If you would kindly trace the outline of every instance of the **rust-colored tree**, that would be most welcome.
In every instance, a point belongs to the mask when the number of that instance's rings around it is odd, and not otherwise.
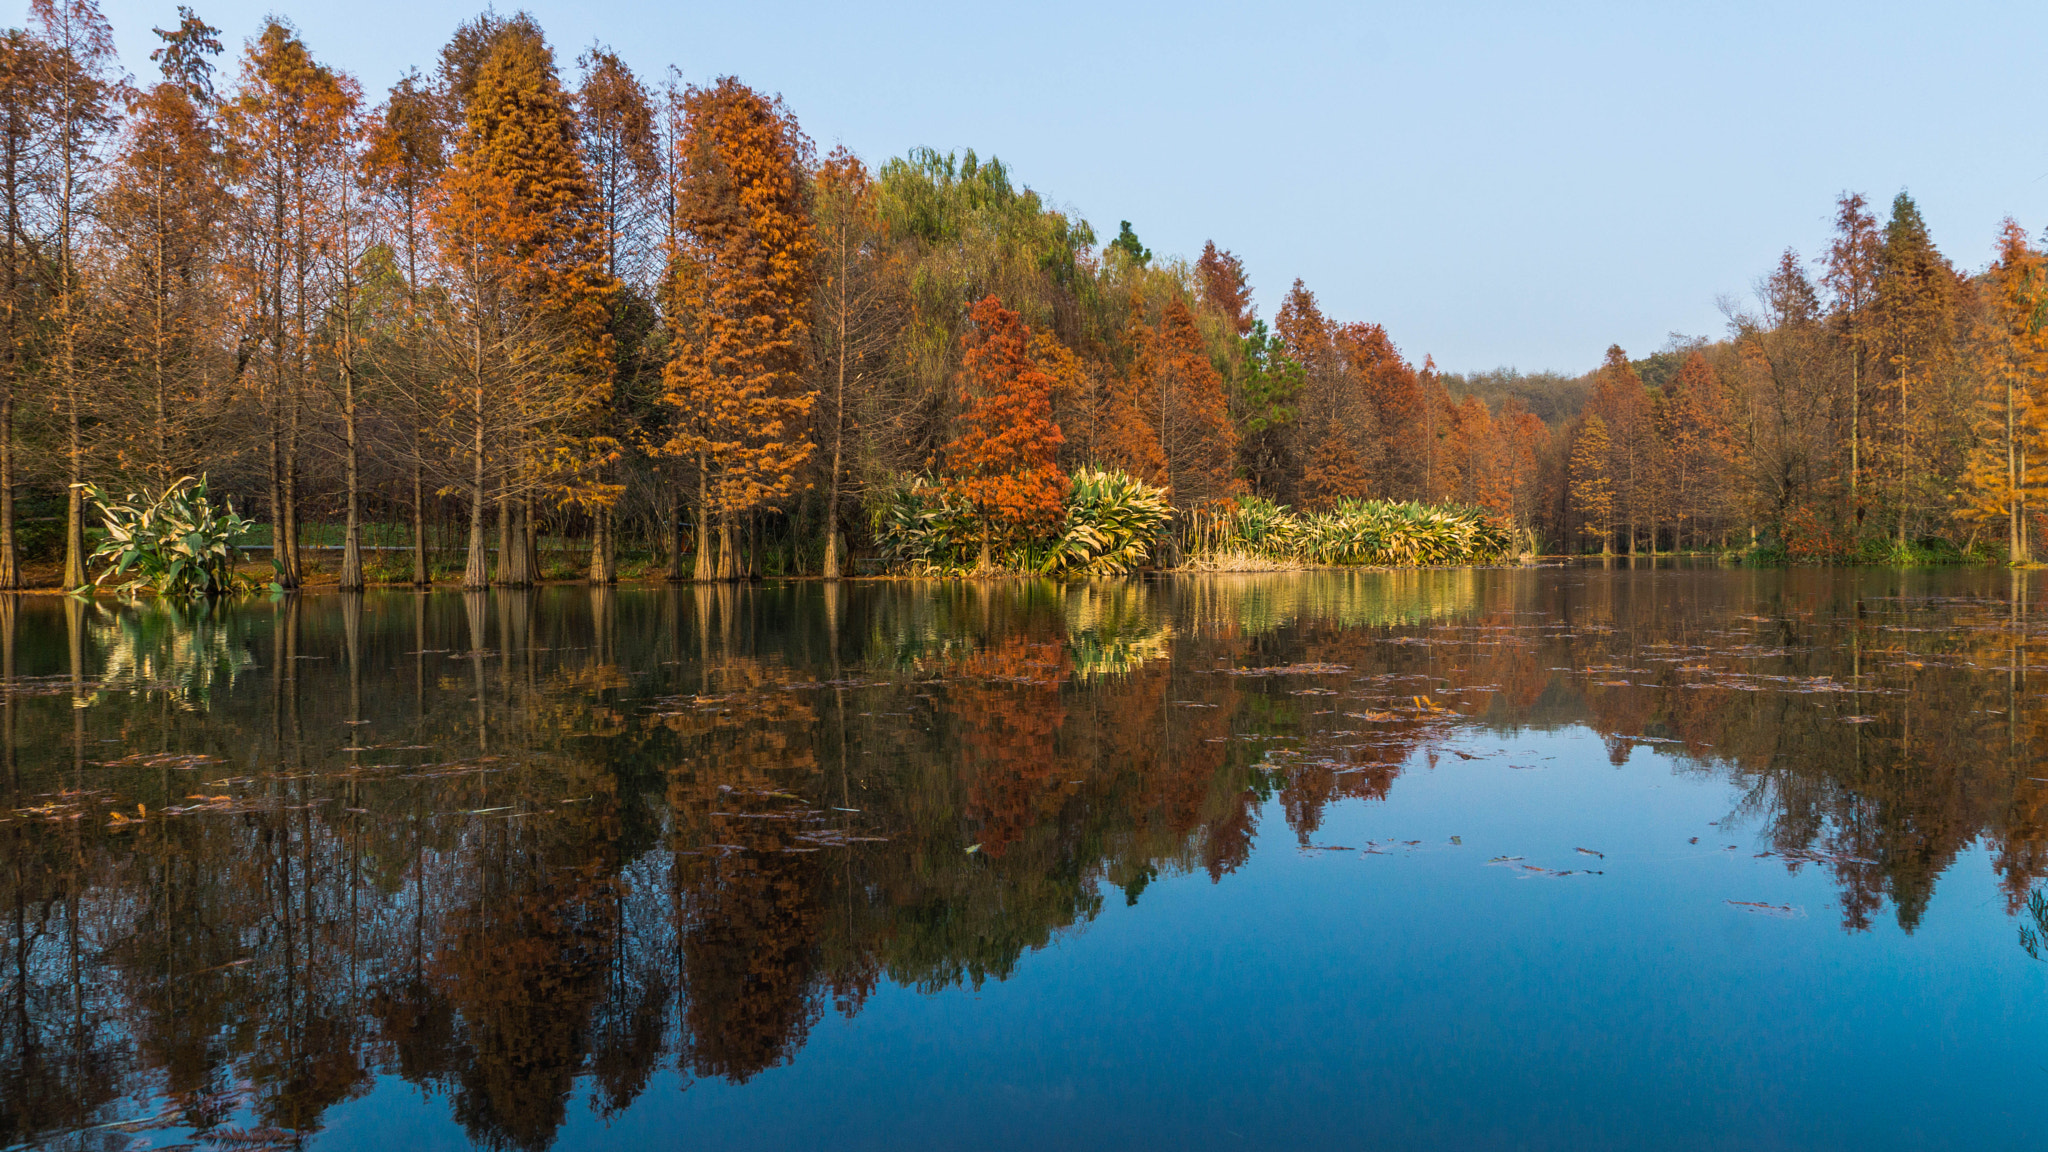
[[[35,80],[44,104],[38,148],[47,156],[49,188],[47,208],[54,221],[43,262],[50,264],[48,322],[54,351],[48,368],[56,387],[57,405],[64,428],[64,477],[67,487],[62,586],[75,589],[85,583],[83,483],[86,479],[87,429],[92,388],[84,353],[90,314],[80,261],[87,223],[99,185],[99,143],[113,125],[111,102],[118,88],[112,31],[94,0],[31,0],[30,32],[42,42],[33,60],[42,66]]]
[[[948,487],[972,507],[982,526],[980,570],[993,570],[992,545],[995,538],[1056,524],[1069,484],[1055,457],[1064,437],[1051,415],[1052,379],[1028,355],[1030,332],[1017,313],[1003,307],[997,298],[989,295],[972,308],[973,329],[963,337],[964,352],[957,382],[962,410],[956,422],[957,434],[944,453]]]
[[[1619,345],[1611,345],[1594,379],[1594,390],[1588,407],[1602,418],[1602,430],[1608,439],[1610,457],[1606,472],[1614,506],[1613,512],[1624,528],[1627,551],[1632,556],[1638,549],[1637,529],[1651,503],[1647,489],[1648,442],[1654,433],[1654,418],[1642,380]]]
[[[219,152],[206,116],[183,84],[165,81],[131,97],[128,126],[99,209],[105,240],[102,294],[113,346],[112,370],[102,389],[101,438],[123,478],[160,487],[203,467],[204,447],[216,432],[225,408],[224,372],[211,331],[220,315],[213,235],[225,205]]]
[[[1212,240],[1205,242],[1203,251],[1195,266],[1203,303],[1219,312],[1230,324],[1236,336],[1241,337],[1251,334],[1256,318],[1249,281],[1240,258],[1226,250],[1220,250]]]
[[[302,580],[299,541],[301,455],[309,414],[324,285],[322,264],[328,242],[326,192],[356,102],[353,83],[316,60],[292,26],[272,18],[246,48],[239,82],[222,108],[226,135],[240,158],[232,263],[241,293],[259,310],[251,325],[263,357],[257,377],[267,453],[273,551],[279,584],[290,589]]]
[[[40,191],[47,187],[51,155],[42,142],[50,102],[45,80],[49,67],[46,44],[22,29],[0,31],[0,591],[21,587],[14,500],[23,469],[16,437],[18,407],[36,376],[35,336],[47,314],[48,296],[42,290],[40,245],[32,242],[28,226],[38,214]]]
[[[1230,422],[1222,385],[1187,303],[1176,297],[1168,300],[1156,325],[1141,325],[1135,333],[1138,353],[1132,366],[1130,392],[1131,414],[1143,420],[1161,450],[1165,481],[1176,503],[1184,507],[1206,503],[1232,494],[1236,490],[1231,474],[1236,448],[1236,433]]]
[[[664,452],[695,461],[699,473],[696,578],[712,579],[710,527],[715,518],[720,530],[716,578],[733,579],[742,575],[733,544],[734,518],[792,496],[800,469],[813,451],[806,420],[815,399],[804,377],[810,337],[811,261],[816,246],[804,174],[811,146],[783,105],[727,77],[707,88],[690,87],[682,96],[684,126],[676,145],[678,172],[668,294],[674,351],[664,374],[663,399],[678,415]]]

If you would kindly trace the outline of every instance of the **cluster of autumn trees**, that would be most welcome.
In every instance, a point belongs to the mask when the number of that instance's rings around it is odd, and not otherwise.
[[[2020,226],[2008,219],[1996,237],[1995,260],[1980,273],[1961,271],[1936,249],[1917,204],[1902,192],[1881,222],[1859,194],[1840,197],[1830,246],[1812,269],[1789,249],[1759,286],[1754,309],[1731,308],[1729,336],[1717,342],[1681,340],[1646,360],[1632,361],[1617,346],[1588,380],[1586,405],[1564,428],[1551,469],[1549,518],[1556,539],[1610,552],[1748,545],[1760,537],[1793,561],[1900,560],[1972,551],[2028,562],[2043,510],[2040,463],[2048,449],[2048,264]]]
[[[1354,494],[1468,501],[1527,518],[1541,501],[1515,485],[1543,431],[1528,414],[1453,403],[1433,369],[1409,367],[1378,328],[1329,323],[1298,284],[1271,333],[1257,320],[1242,263],[1211,243],[1195,263],[1155,260],[1128,225],[1100,249],[1089,225],[1047,207],[997,162],[920,150],[872,169],[842,149],[821,158],[785,106],[734,81],[647,84],[603,48],[581,55],[571,83],[530,17],[485,14],[459,27],[431,72],[409,72],[378,99],[316,55],[287,22],[267,20],[227,68],[220,33],[186,8],[152,55],[162,77],[144,86],[117,72],[112,31],[93,0],[33,0],[27,25],[0,42],[0,550],[0,587],[20,587],[34,524],[61,519],[62,582],[82,583],[89,515],[81,485],[136,491],[202,472],[270,524],[281,585],[301,583],[308,525],[340,525],[342,586],[363,584],[365,522],[409,527],[412,580],[431,580],[430,525],[460,524],[464,586],[532,583],[542,536],[589,538],[591,580],[615,579],[617,540],[647,540],[668,558],[670,577],[731,578],[759,571],[769,549],[785,569],[840,572],[868,496],[911,472],[936,472],[999,533],[1056,520],[1067,473],[1082,463],[1121,468],[1168,489],[1183,508],[1253,494],[1314,506]]]
[[[63,584],[82,584],[90,518],[82,486],[132,492],[201,472],[269,525],[281,585],[303,582],[308,526],[339,534],[341,586],[364,584],[366,525],[410,529],[376,574],[427,583],[453,535],[465,587],[534,582],[543,540],[589,540],[588,578],[615,580],[620,540],[649,543],[672,578],[731,579],[773,568],[838,575],[865,540],[864,506],[909,473],[933,473],[979,512],[990,537],[1055,521],[1069,472],[1082,464],[1121,469],[1162,486],[1182,509],[1256,496],[1315,510],[1352,497],[1472,504],[1551,550],[1665,550],[1779,539],[1794,557],[1846,557],[1871,540],[1998,534],[2024,559],[2048,440],[2040,253],[2012,226],[1989,272],[1961,275],[1934,248],[1910,199],[1882,225],[1848,196],[1817,284],[1790,254],[1728,336],[1631,361],[1616,349],[1588,380],[1535,379],[1549,394],[1411,364],[1381,326],[1329,319],[1298,280],[1265,326],[1240,260],[1210,242],[1194,262],[1153,258],[1127,222],[1109,242],[976,155],[915,150],[874,169],[841,148],[821,158],[786,106],[733,80],[647,83],[601,47],[581,54],[569,79],[532,19],[486,13],[458,27],[430,72],[410,71],[379,98],[325,63],[284,20],[268,19],[227,67],[221,34],[188,9],[157,35],[159,80],[141,85],[117,70],[112,31],[93,0],[32,0],[27,25],[0,38],[0,588],[23,587],[25,558],[60,555]]]

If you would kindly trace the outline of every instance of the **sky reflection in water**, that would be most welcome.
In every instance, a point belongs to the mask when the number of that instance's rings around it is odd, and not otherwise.
[[[2018,941],[2048,842],[2048,767],[2035,752],[2047,626],[2024,574],[1582,569],[1221,578],[1096,586],[904,584],[318,597],[199,613],[40,599],[0,602],[7,731],[0,1145],[120,1147],[658,1147],[1999,1147],[2030,1136],[2021,1110],[2048,1081],[2048,968]]]

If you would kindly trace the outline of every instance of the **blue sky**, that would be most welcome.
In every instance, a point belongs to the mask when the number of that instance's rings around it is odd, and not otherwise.
[[[998,155],[1047,198],[1088,218],[1106,238],[1127,218],[1154,253],[1194,256],[1209,237],[1245,258],[1264,314],[1300,276],[1334,317],[1382,322],[1406,354],[1452,369],[1585,370],[1612,341],[1641,356],[1674,333],[1719,335],[1722,297],[1750,300],[1751,286],[1788,244],[1811,256],[1824,248],[1835,195],[1860,189],[1881,207],[1910,189],[1950,258],[1971,269],[1987,263],[1998,222],[2011,214],[2038,235],[2048,223],[2048,130],[2037,78],[2048,35],[2048,5],[1817,3],[1687,5],[1331,4],[691,4],[545,0],[529,4],[565,61],[595,41],[610,44],[647,77],[675,63],[691,81],[728,73],[784,95],[821,148],[842,142],[874,162],[919,144]],[[293,19],[315,51],[380,93],[406,66],[430,67],[445,36],[473,7],[389,0],[289,4],[199,0],[195,8],[237,46],[272,9]],[[151,26],[173,23],[175,3],[103,0],[130,69],[146,75]]]

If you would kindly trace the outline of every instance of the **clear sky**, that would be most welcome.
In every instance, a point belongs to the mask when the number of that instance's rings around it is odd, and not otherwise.
[[[728,73],[785,97],[821,149],[842,142],[874,163],[919,144],[998,155],[1045,197],[1088,218],[1105,241],[1126,218],[1155,254],[1193,257],[1208,238],[1244,257],[1265,315],[1299,276],[1335,318],[1380,321],[1412,359],[1431,353],[1446,370],[1591,368],[1612,341],[1642,356],[1673,334],[1719,335],[1723,296],[1745,301],[1783,247],[1819,253],[1839,191],[1863,190],[1882,211],[1902,188],[1918,199],[1940,246],[1961,266],[1982,267],[2006,214],[2037,234],[2048,224],[2048,131],[2039,78],[2048,36],[2048,4],[1721,3],[1335,5],[1310,3],[719,4],[538,0],[529,4],[567,65],[588,44],[607,43],[650,79],[673,63],[693,82]],[[446,35],[475,9],[424,0],[198,0],[194,7],[237,48],[269,10],[291,18],[320,58],[353,72],[377,95],[408,65],[429,70]],[[149,76],[150,27],[175,22],[174,2],[103,0],[130,70]]]

